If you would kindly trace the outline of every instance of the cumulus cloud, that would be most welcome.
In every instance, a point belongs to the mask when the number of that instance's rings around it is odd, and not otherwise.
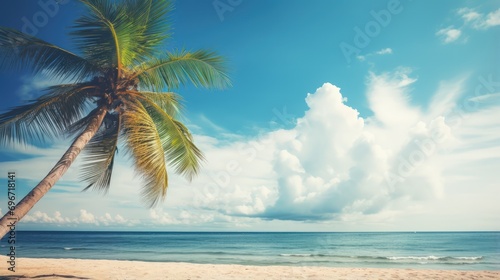
[[[438,31],[436,33],[437,36],[441,37],[441,38],[445,44],[453,42],[460,38],[461,34],[462,36],[462,31],[459,29],[457,29],[452,26],[449,27],[441,29]]]
[[[418,111],[409,107],[407,96],[403,89],[414,81],[401,73],[394,78],[384,76],[371,76],[369,98],[375,114],[371,119],[362,119],[356,110],[343,103],[340,89],[327,83],[305,99],[309,107],[304,117],[298,120],[298,125],[295,129],[296,137],[290,141],[299,141],[301,149],[282,149],[275,160],[275,170],[279,170],[278,174],[278,198],[275,204],[269,207],[261,216],[276,219],[318,220],[337,218],[344,214],[360,213],[371,214],[381,212],[391,201],[402,197],[417,200],[432,195],[437,187],[419,173],[413,174],[412,169],[401,173],[399,159],[416,149],[412,146],[412,140],[418,136],[423,138],[429,129],[417,132]],[[384,131],[393,135],[391,140],[375,130],[381,127],[390,127],[394,132]],[[439,129],[439,119],[430,124],[432,128]],[[419,183],[426,183],[424,188],[415,189]],[[390,178],[391,174],[398,174],[398,179]],[[394,119],[394,114],[402,117]],[[406,113],[401,116],[397,112]],[[391,117],[386,112],[392,112]]]
[[[128,223],[129,221],[118,214],[113,217],[109,213],[105,213],[103,216],[97,217],[93,214],[84,209],[81,209],[78,216],[70,217],[66,216],[65,218],[59,211],[55,211],[53,215],[50,215],[44,212],[40,211],[35,211],[34,213],[26,215],[22,220],[23,223],[33,223],[56,224],[61,225],[82,224],[101,225],[99,224],[108,225],[123,225]]]
[[[74,222],[72,220],[66,217],[62,217],[61,213],[58,211],[55,212],[54,215],[50,216],[46,213],[39,211],[37,211],[32,214],[27,215],[23,218],[23,222],[43,223],[47,223],[54,224],[54,223],[61,224]]]
[[[80,209],[80,214],[79,221],[81,221],[83,223],[88,223],[93,224],[97,223],[97,222],[93,214],[86,211],[87,210],[82,209],[81,211]]]
[[[203,148],[209,151],[207,158],[210,166],[209,185],[196,195],[196,207],[215,211],[232,216],[258,217],[264,219],[295,220],[336,220],[355,219],[368,215],[394,216],[412,202],[419,203],[441,199],[445,194],[446,172],[450,172],[448,163],[457,153],[452,149],[462,150],[467,141],[459,131],[469,131],[473,128],[464,125],[458,130],[455,116],[452,111],[464,93],[465,77],[441,83],[430,105],[426,109],[411,104],[410,86],[418,80],[412,76],[409,69],[401,68],[391,73],[370,74],[367,85],[367,96],[373,116],[366,118],[360,117],[358,111],[348,105],[339,88],[327,83],[305,98],[308,108],[303,117],[298,117],[293,128],[272,131],[250,141],[241,141],[229,146],[209,145]],[[486,136],[473,146],[477,149],[483,141],[492,141],[490,132],[482,131]],[[499,161],[500,153],[496,151],[489,155]],[[485,110],[479,110],[473,114],[485,116]],[[463,120],[474,112],[466,112],[461,115]],[[485,118],[484,122],[494,127],[493,121]]]

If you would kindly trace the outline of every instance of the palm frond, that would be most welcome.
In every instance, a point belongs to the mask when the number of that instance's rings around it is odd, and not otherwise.
[[[7,27],[0,27],[0,64],[2,68],[12,70],[12,68],[17,69],[28,68],[37,74],[44,70],[49,75],[56,78],[60,78],[81,80],[93,74],[98,73],[99,69],[90,62],[83,58],[59,47],[37,38]]]
[[[87,182],[90,184],[83,190],[87,190],[91,187],[106,194],[109,189],[115,157],[117,150],[118,139],[120,126],[120,118],[119,114],[107,113],[101,126],[96,134],[89,142],[83,151],[83,163],[81,176],[82,180]]]
[[[89,60],[106,67],[117,66],[120,72],[122,65],[131,66],[143,61],[155,54],[155,48],[161,44],[170,35],[165,31],[169,31],[168,19],[166,15],[170,10],[170,1],[160,0],[126,0],[119,6],[114,4],[113,0],[79,0],[89,8],[90,14],[81,17],[77,20],[72,33],[76,38],[77,45]]]
[[[183,109],[182,98],[181,96],[175,93],[170,92],[162,93],[142,91],[128,91],[127,93],[139,99],[147,99],[154,103],[159,107],[166,113],[174,118],[178,118]]]
[[[140,100],[147,112],[151,117],[157,128],[169,165],[174,166],[175,170],[178,174],[184,175],[190,181],[198,172],[200,167],[200,163],[203,159],[203,153],[197,148],[193,142],[192,136],[187,128],[180,122],[174,119],[157,105],[148,99],[140,99]]]
[[[140,102],[135,101],[127,102],[127,108],[122,115],[123,133],[125,141],[133,159],[136,172],[142,176],[145,184],[142,190],[142,194],[146,202],[152,207],[165,197],[168,184],[168,177],[165,158],[162,141],[156,126],[153,120]]]
[[[0,144],[4,144],[16,141],[19,143],[28,143],[34,141],[46,142],[49,138],[55,138],[59,136],[74,122],[82,117],[88,107],[90,95],[95,89],[91,84],[87,83],[78,84],[60,85],[49,87],[45,94],[30,103],[16,107],[0,115]]]
[[[131,51],[128,57],[129,60],[123,62],[138,64],[136,63],[142,62],[152,57],[156,54],[156,48],[160,46],[164,41],[170,37],[170,28],[168,14],[172,9],[172,5],[170,1],[166,0],[126,0],[124,3],[128,20],[133,21],[134,25],[138,27],[131,30],[130,35],[132,37],[130,49]]]
[[[225,73],[225,69],[223,65],[223,58],[212,52],[203,51],[189,52],[184,50],[179,52],[167,52],[166,56],[162,58],[154,58],[147,62],[137,67],[134,71],[139,79],[143,86],[159,91],[166,87],[170,90],[176,88],[189,82],[196,86],[222,88],[230,86],[230,82],[229,78]]]
[[[107,0],[79,0],[89,8],[90,14],[82,16],[75,21],[75,25],[72,27],[73,31],[69,34],[74,37],[76,45],[84,55],[85,58],[102,67],[107,67],[118,66],[121,62],[121,52],[120,54],[121,45],[127,36],[119,36],[117,26],[120,19],[124,19],[125,14],[119,11],[111,1]]]

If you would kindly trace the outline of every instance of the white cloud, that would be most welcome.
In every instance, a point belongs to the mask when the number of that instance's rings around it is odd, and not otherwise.
[[[461,30],[454,28],[451,25],[450,27],[444,28],[436,32],[436,35],[441,37],[444,43],[450,43],[455,41],[460,38],[461,34],[462,34]]]
[[[17,89],[17,94],[21,99],[26,101],[35,99],[43,94],[43,90],[51,86],[63,83],[70,83],[71,81],[67,79],[54,79],[51,74],[47,74],[44,70],[40,74],[33,76],[25,76],[21,77],[21,82],[22,82],[21,86]]]
[[[457,13],[467,22],[471,22],[477,20],[482,17],[482,15],[473,9],[467,8],[460,8]]]
[[[468,37],[466,35],[467,31],[471,29],[478,30],[486,30],[493,27],[500,25],[500,9],[495,10],[485,14],[485,13],[480,12],[473,8],[464,7],[457,10],[456,13],[461,19],[464,23],[458,28],[453,27],[455,26],[450,26],[439,30],[436,32],[436,36],[440,37],[445,44],[455,42],[461,38],[464,38],[460,41],[466,42]]]
[[[484,27],[487,28],[500,25],[500,9],[497,10],[488,14],[484,22]]]
[[[457,28],[453,26],[446,27],[441,29],[436,32],[436,36],[440,37],[445,44],[455,42],[459,39],[463,37],[462,42],[467,41],[467,36],[465,36],[465,32],[467,32],[467,29],[484,30],[500,25],[500,9],[484,14],[472,8],[465,7],[457,10],[456,14],[462,19],[463,23],[461,27]]]
[[[379,76],[372,74],[370,81],[369,97],[372,109],[375,113],[374,119],[364,120],[356,110],[344,104],[340,89],[330,84],[325,84],[314,93],[309,95],[306,99],[309,109],[303,118],[298,119],[298,125],[293,129],[295,137],[288,139],[299,143],[294,145],[280,145],[273,165],[278,177],[278,198],[275,204],[270,206],[261,216],[266,218],[308,220],[339,219],[344,215],[355,213],[379,213],[391,200],[391,193],[402,192],[411,196],[412,192],[404,192],[400,190],[391,190],[385,178],[391,167],[391,150],[399,146],[402,150],[408,140],[398,143],[396,138],[388,145],[375,139],[376,135],[369,131],[366,125],[392,127],[400,132],[402,127],[409,128],[408,124],[414,124],[418,119],[418,112],[409,108],[408,99],[402,89],[416,80],[409,78],[405,71],[400,71],[393,77],[388,74]],[[406,112],[407,118],[395,118],[387,112],[399,115],[398,112]]]
[[[356,58],[360,61],[364,61],[368,58],[375,55],[383,55],[392,54],[393,52],[392,48],[383,48],[385,49],[381,49],[381,50],[366,54],[367,55],[358,55]]]
[[[64,152],[70,145],[70,141],[63,141],[65,142],[49,148],[44,149],[29,145],[19,144],[13,144],[9,147],[9,151],[12,153],[21,155],[22,160],[16,160],[0,162],[0,170],[17,170],[21,172],[21,176],[25,176],[31,178],[36,181],[36,183],[47,175],[47,174],[60,158]],[[78,181],[78,175],[77,168],[70,168],[67,172],[54,188],[66,182],[73,182]],[[23,171],[26,170],[26,166],[29,166],[29,176]]]
[[[380,55],[391,54],[393,53],[393,50],[390,48],[384,48],[386,49],[382,49],[376,52],[376,54]]]
[[[66,217],[62,216],[61,212],[55,211],[53,215],[50,215],[44,212],[40,211],[35,211],[34,213],[26,215],[22,220],[23,223],[35,223],[54,224],[63,225],[86,224],[98,225],[102,224],[106,226],[111,225],[123,225],[128,223],[129,221],[118,214],[113,217],[108,213],[105,213],[102,217],[97,217],[93,214],[84,209],[80,209],[79,214],[71,218],[67,216]]]
[[[44,89],[55,84],[54,82],[41,75],[38,76],[30,77],[26,76],[21,78],[21,82],[23,83],[19,88],[17,92],[18,96],[22,99],[27,101],[28,100],[32,100],[36,98],[41,95],[43,89]]]
[[[462,8],[457,11],[457,14],[461,16],[465,23],[465,24],[469,25],[473,28],[478,29],[487,29],[496,26],[500,25],[500,9],[487,13],[486,15],[477,11],[477,10],[470,8]]]
[[[445,81],[440,82],[438,88],[431,101],[429,106],[428,113],[429,116],[434,118],[444,114],[444,115],[448,114],[455,108],[457,103],[459,99],[464,93],[464,85],[468,77],[464,76],[453,80]]]
[[[40,211],[36,211],[32,214],[29,214],[24,217],[22,221],[23,222],[43,223],[56,224],[62,224],[76,222],[66,217],[62,217],[61,213],[58,211],[54,212],[54,216],[51,216],[46,213]]]
[[[224,133],[225,131],[225,129],[217,125],[210,120],[204,115],[203,114],[199,116],[199,119],[201,123],[204,127],[208,126],[210,128],[220,133]]]
[[[32,100],[37,98],[43,94],[43,90],[51,86],[59,84],[68,83],[73,82],[69,79],[54,78],[53,75],[48,74],[46,71],[43,71],[37,75],[33,76],[24,76],[20,78],[22,83],[22,85],[18,88],[17,93],[20,98],[25,101]]]
[[[473,97],[469,99],[470,101],[475,102],[487,102],[500,103],[500,93],[490,93],[492,94],[487,94]]]
[[[197,207],[233,216],[244,216],[286,220],[352,220],[379,221],[385,217],[405,216],[404,212],[419,213],[426,211],[417,205],[432,205],[449,196],[453,196],[447,184],[452,181],[449,174],[454,172],[448,167],[471,139],[464,139],[477,125],[468,123],[470,112],[463,113],[461,126],[457,127],[453,111],[464,92],[466,78],[462,77],[441,83],[428,109],[413,105],[409,93],[409,87],[418,80],[412,77],[409,69],[402,68],[392,73],[370,74],[367,93],[370,108],[375,114],[369,118],[361,118],[356,110],[346,105],[339,88],[327,83],[305,99],[309,108],[292,129],[272,131],[253,141],[238,144],[251,149],[263,160],[271,162],[271,166],[261,170],[254,167],[268,166],[263,161],[256,162],[256,156],[248,166],[245,157],[240,156],[234,146],[204,147],[209,151],[216,151],[211,158],[210,172],[220,172],[218,183],[200,192]],[[484,144],[500,139],[489,130],[482,130],[474,139],[478,140],[470,149],[477,152]],[[232,161],[240,162],[241,170],[231,176],[220,163]],[[485,117],[480,120],[491,127],[497,124],[488,119],[485,108],[473,113]],[[488,149],[489,158],[499,165],[500,151]],[[481,160],[480,154],[470,154],[470,159]],[[484,197],[488,197],[487,191],[489,187],[485,187]],[[458,133],[459,129],[469,132],[464,134]],[[261,178],[260,183],[249,178]],[[478,173],[470,173],[471,178]]]
[[[182,224],[186,225],[193,224],[206,223],[213,222],[216,218],[214,213],[208,214],[194,215],[189,212],[184,210],[182,211],[178,211],[175,216],[173,214],[164,212],[163,209],[150,209],[150,216],[154,224],[165,225],[175,225]]]
[[[79,221],[83,223],[97,223],[95,218],[93,214],[90,213],[83,209],[81,211],[80,209],[80,214]]]

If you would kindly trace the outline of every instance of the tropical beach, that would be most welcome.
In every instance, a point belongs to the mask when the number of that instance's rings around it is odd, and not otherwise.
[[[496,1],[445,0],[431,4],[426,1],[392,0],[313,1],[289,0],[36,0],[0,3],[0,239],[0,279],[429,279],[500,279],[499,173],[500,165],[500,80],[498,62],[500,3]]]
[[[396,280],[411,279],[419,280],[436,279],[451,279],[455,280],[476,279],[484,279],[491,280],[500,278],[500,271],[474,271],[440,270],[390,269],[358,268],[297,267],[281,266],[255,266],[176,263],[158,263],[131,261],[87,260],[61,259],[33,259],[28,258],[19,260],[19,270],[14,274],[0,273],[0,279],[116,279],[174,279],[178,280],[197,279],[222,280],[237,279],[251,280],[256,279],[268,279],[272,280],[285,279],[294,279],[329,280],[333,279],[346,280],[371,279],[392,279]],[[2,262],[6,259],[2,257]]]
[[[54,279],[67,277],[98,279],[287,279],[497,279],[500,273],[500,256],[495,248],[500,232],[476,233],[465,232],[457,233],[413,233],[409,232],[389,233],[299,233],[202,232],[30,232],[19,232],[18,245],[14,263],[7,257],[2,257],[2,275],[9,276],[37,277],[54,275]],[[9,271],[8,267],[14,267],[16,271]],[[3,245],[0,250],[8,250]]]

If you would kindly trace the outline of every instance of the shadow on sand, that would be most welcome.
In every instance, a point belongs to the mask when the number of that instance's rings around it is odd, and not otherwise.
[[[7,280],[26,279],[44,279],[48,278],[53,279],[91,279],[91,278],[75,276],[73,275],[69,275],[51,274],[47,274],[43,275],[39,275],[31,277],[26,276],[22,275],[18,275],[6,276],[0,275],[0,280]]]

